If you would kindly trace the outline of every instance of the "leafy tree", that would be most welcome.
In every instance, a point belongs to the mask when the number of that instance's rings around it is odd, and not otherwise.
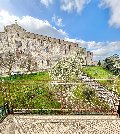
[[[35,60],[32,55],[31,52],[28,52],[28,53],[21,57],[20,60],[20,68],[24,68],[23,69],[25,68],[27,71],[28,72],[36,71],[38,67],[37,62],[35,62]]]
[[[10,51],[9,51],[5,53],[2,58],[2,65],[5,70],[8,70],[8,75],[11,75],[11,72],[16,62],[16,57],[14,53]]]
[[[73,56],[69,58],[65,60],[66,59],[57,62],[55,65],[53,65],[50,71],[51,76],[53,80],[59,80],[70,81],[74,81],[72,80],[76,81],[78,77],[81,73],[82,63],[83,65],[83,60],[81,51],[78,51],[75,55],[71,55]]]
[[[0,53],[0,71],[1,69],[0,73],[2,74],[3,62],[4,62],[3,57],[2,53],[1,55]]]
[[[101,65],[100,59],[97,64],[98,66],[102,66]]]
[[[115,54],[113,56],[107,57],[104,61],[103,67],[109,70],[115,74],[119,74],[120,72],[120,60],[119,55]]]
[[[82,54],[81,51],[79,51],[74,55],[73,55],[69,58],[59,61],[54,65],[52,67],[50,71],[50,74],[52,78],[52,80],[62,81],[69,82],[74,82],[79,80],[79,75],[81,74],[81,70],[83,62]],[[59,98],[61,102],[61,109],[64,108],[72,109],[74,104],[73,90],[78,86],[74,85],[58,84],[60,85],[54,85],[53,84],[52,89],[56,90],[55,91],[58,99]]]
[[[87,89],[84,89],[82,93],[86,101],[90,102],[93,98],[94,96],[95,98],[95,91],[89,88],[85,88]]]

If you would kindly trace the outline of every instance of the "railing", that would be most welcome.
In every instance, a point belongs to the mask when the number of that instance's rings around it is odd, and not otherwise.
[[[98,110],[95,110],[91,111],[88,109],[78,109],[80,110],[73,109],[69,110],[71,109],[13,109],[15,115],[16,114],[32,114],[47,115],[116,115],[117,113],[111,110],[110,110],[106,112]]]
[[[4,105],[0,107],[0,122],[2,122],[2,121],[10,112],[9,106],[8,103],[5,103]]]
[[[12,82],[0,83],[2,94],[3,101],[5,104],[8,100],[9,104],[8,107],[10,107],[9,112],[11,113],[28,114],[30,113],[35,114],[39,114],[44,115],[42,114],[49,115],[86,115],[84,114],[93,115],[101,115],[99,114],[105,115],[112,114],[114,113],[110,110],[112,109],[107,110],[103,110],[103,109],[98,107],[92,108],[87,107],[89,106],[82,107],[78,100],[77,99],[74,105],[75,106],[72,106],[73,102],[70,103],[69,98],[70,100],[69,95],[66,93],[71,91],[71,86],[79,86],[80,83],[69,82],[59,81],[44,81],[46,80],[40,81],[35,81],[27,80],[25,81],[18,81]],[[4,112],[6,108],[7,107],[1,107],[1,117],[3,117],[4,115],[8,115]],[[64,94],[64,93],[68,95],[65,96],[68,98],[67,102]],[[57,97],[54,96],[57,95]],[[77,107],[77,108],[74,107],[78,106]]]

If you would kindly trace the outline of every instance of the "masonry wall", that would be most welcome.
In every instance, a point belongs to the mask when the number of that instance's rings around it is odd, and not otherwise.
[[[33,61],[38,63],[39,70],[45,69],[49,69],[52,63],[58,60],[68,57],[74,52],[78,51],[80,49],[77,43],[70,42],[58,39],[40,35],[28,32],[21,27],[17,24],[14,24],[4,27],[4,32],[1,32],[0,35],[0,53],[4,53],[9,50],[15,52],[15,55],[19,57],[23,58],[30,52],[34,58]],[[92,63],[93,53],[92,55],[89,51],[88,53],[84,47],[84,55],[83,53],[84,63],[86,65],[91,65]],[[17,68],[17,65],[16,66]]]

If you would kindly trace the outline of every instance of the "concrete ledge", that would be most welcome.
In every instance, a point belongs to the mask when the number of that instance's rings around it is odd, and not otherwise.
[[[101,119],[106,119],[104,120],[109,119],[116,119],[120,120],[120,118],[117,117],[117,115],[51,115],[53,116],[49,115],[14,115],[14,117],[24,119],[40,119],[38,120],[43,119],[41,120],[48,119],[56,119],[60,120],[67,119],[71,120],[72,119],[76,120],[77,119],[78,120],[83,119],[87,120],[88,119],[98,119],[96,120]]]

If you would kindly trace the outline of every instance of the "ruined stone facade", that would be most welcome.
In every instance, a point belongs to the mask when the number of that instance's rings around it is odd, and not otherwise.
[[[0,54],[4,53],[10,50],[11,51],[15,53],[15,54],[18,58],[18,60],[20,56],[21,58],[28,54],[30,52],[33,58],[33,61],[37,63],[38,69],[39,70],[49,69],[51,65],[51,63],[57,61],[61,59],[66,58],[73,54],[75,52],[81,49],[84,52],[83,57],[84,61],[84,65],[92,65],[93,61],[92,62],[93,57],[93,53],[89,51],[85,51],[87,50],[84,48],[78,47],[80,46],[76,43],[70,42],[63,40],[49,37],[32,33],[28,32],[16,23],[16,24],[9,25],[4,27],[4,32],[0,32]],[[19,66],[19,59],[18,62],[16,65],[16,69]]]

